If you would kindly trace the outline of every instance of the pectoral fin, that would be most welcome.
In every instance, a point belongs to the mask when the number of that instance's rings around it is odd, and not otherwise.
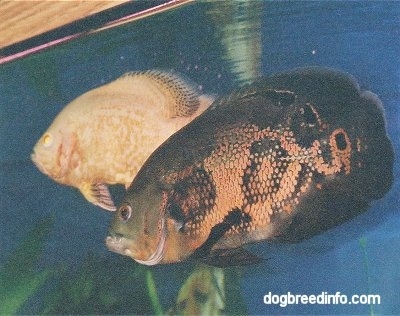
[[[259,263],[263,260],[242,248],[218,249],[212,249],[225,234],[228,231],[233,227],[239,225],[244,220],[250,220],[238,209],[234,209],[226,216],[222,222],[213,227],[207,239],[200,247],[195,250],[191,256],[191,259],[201,260],[207,264],[218,267],[222,267],[238,265],[243,265]]]
[[[88,201],[100,207],[109,211],[115,211],[116,208],[114,204],[110,193],[106,185],[101,183],[92,184],[90,183],[85,183],[79,188],[81,192]]]

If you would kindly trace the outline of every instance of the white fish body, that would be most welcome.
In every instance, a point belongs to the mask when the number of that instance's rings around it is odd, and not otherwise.
[[[130,72],[105,85],[87,92],[75,99],[60,112],[48,129],[35,145],[32,155],[32,160],[43,173],[60,183],[78,188],[88,201],[105,209],[116,210],[106,184],[122,184],[128,187],[145,160],[161,143],[204,111],[214,101],[210,96],[199,95],[193,87],[177,75],[159,71],[148,71],[146,72]]]

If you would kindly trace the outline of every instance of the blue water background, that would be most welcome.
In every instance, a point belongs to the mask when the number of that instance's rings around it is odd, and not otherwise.
[[[220,95],[250,79],[237,70],[237,64],[248,58],[245,53],[235,60],[227,52],[232,49],[238,50],[254,36],[255,46],[261,45],[260,63],[248,72],[267,75],[294,67],[314,65],[333,67],[350,73],[356,77],[362,87],[378,94],[384,105],[387,121],[387,129],[395,150],[394,183],[390,192],[382,199],[373,203],[369,211],[350,222],[301,244],[293,245],[270,245],[262,244],[250,247],[268,260],[256,267],[243,268],[242,294],[250,314],[302,314],[315,313],[344,314],[365,314],[369,313],[400,314],[400,216],[399,212],[400,94],[400,2],[324,2],[253,2],[248,5],[227,6],[208,3],[192,4],[176,10],[74,41],[0,67],[0,264],[4,262],[35,223],[52,214],[56,222],[47,241],[39,267],[48,267],[61,263],[75,267],[90,252],[115,260],[127,260],[106,250],[104,240],[112,214],[90,205],[77,190],[57,184],[39,172],[30,160],[30,154],[35,143],[63,106],[84,92],[112,80],[127,71],[159,68],[176,70],[196,82],[205,93]],[[293,305],[286,307],[263,304],[263,296],[270,291],[274,294],[319,294],[323,292],[348,294],[381,294],[381,305]],[[243,38],[237,36],[235,45],[226,44],[222,30],[232,19],[244,27]],[[174,287],[173,294],[179,287],[169,276],[171,271],[181,269],[181,265],[154,268],[158,283]],[[162,304],[171,305],[173,296],[161,286]],[[39,307],[33,300],[22,310],[27,313],[36,313]],[[365,250],[361,247],[360,238],[366,241]]]

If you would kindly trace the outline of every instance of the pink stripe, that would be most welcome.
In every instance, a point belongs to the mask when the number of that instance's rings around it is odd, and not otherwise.
[[[46,43],[26,50],[12,55],[0,58],[0,64],[3,64],[11,61],[15,59],[21,58],[26,56],[40,51],[45,49],[65,42],[80,36],[83,33],[79,33],[68,36]]]
[[[77,38],[84,35],[88,35],[110,28],[133,21],[145,16],[150,15],[170,9],[188,2],[192,2],[194,0],[172,0],[168,2],[127,16],[107,23],[103,26],[96,29],[82,32],[71,35],[40,45],[34,47],[14,54],[9,56],[0,57],[0,65],[41,51]]]

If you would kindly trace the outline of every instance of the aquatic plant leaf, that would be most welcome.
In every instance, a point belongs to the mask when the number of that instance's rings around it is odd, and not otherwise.
[[[148,290],[148,292],[152,305],[154,312],[155,315],[164,315],[162,307],[159,300],[158,296],[154,279],[151,270],[147,270],[146,273],[146,282]]]
[[[248,315],[248,311],[243,298],[241,291],[241,284],[243,268],[241,267],[230,267],[224,269],[225,277],[226,297],[226,301],[225,305],[226,307],[225,311],[224,311],[226,315]]]
[[[0,314],[15,314],[27,300],[31,296],[48,280],[53,273],[53,269],[48,269],[38,272],[35,270],[35,265],[42,251],[44,242],[49,233],[53,221],[50,217],[37,224],[26,236],[21,242],[17,249],[13,252],[5,264],[0,269],[0,296],[2,300],[0,307]]]
[[[5,287],[12,286],[17,278],[15,277],[21,278],[24,276],[31,275],[33,269],[42,251],[44,242],[50,231],[53,221],[53,219],[49,217],[38,223],[26,236],[21,242],[18,247],[10,256],[6,262],[0,269],[0,273],[1,287]]]
[[[368,294],[372,294],[372,285],[371,274],[368,256],[367,251],[367,237],[363,237],[359,239],[359,244],[361,248],[362,252],[364,268],[365,270],[367,281],[367,292]],[[374,306],[373,304],[369,304],[369,313],[371,316],[375,315],[374,310]]]
[[[89,254],[80,264],[69,267],[57,275],[57,282],[54,288],[44,299],[43,309],[39,313],[44,315],[77,314],[155,314],[152,305],[146,284],[146,267],[140,265],[130,260],[114,260],[114,258],[104,257],[93,254]]]
[[[0,315],[9,315],[17,313],[21,307],[27,300],[31,296],[43,286],[43,285],[49,278],[53,274],[51,270],[45,270],[31,277],[24,279],[20,279],[18,284],[16,284],[11,290],[5,291],[2,290],[0,296],[2,297],[2,301],[0,307]]]

